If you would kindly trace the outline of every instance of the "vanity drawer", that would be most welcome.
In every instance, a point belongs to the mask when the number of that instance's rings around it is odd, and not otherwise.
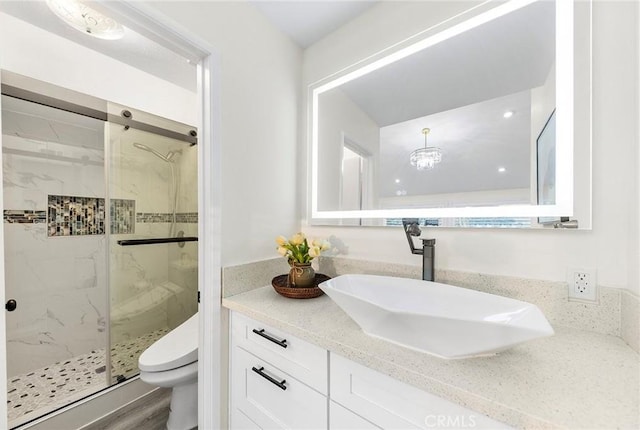
[[[329,410],[329,430],[380,430],[380,427],[376,426],[349,410],[334,401],[330,401]]]
[[[457,429],[464,428],[487,429],[507,429],[511,427],[449,401],[401,382],[385,375],[332,353],[330,357],[330,372],[331,400],[334,401],[383,429],[421,429],[444,428]]]
[[[327,394],[328,379],[327,372],[328,351],[270,326],[256,321],[236,312],[232,312],[231,319],[232,335],[232,346],[240,347],[310,386],[321,393]]]
[[[231,415],[230,429],[327,429],[327,398],[285,372],[239,347],[235,347],[232,352],[231,375]]]

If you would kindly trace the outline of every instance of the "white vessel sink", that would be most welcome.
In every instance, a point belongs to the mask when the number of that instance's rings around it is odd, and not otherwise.
[[[318,286],[359,325],[366,334],[413,349],[445,358],[462,358],[495,353],[536,338],[553,335],[554,331],[540,310],[532,304],[500,296],[434,282],[392,277],[368,275],[342,275],[322,283]]]

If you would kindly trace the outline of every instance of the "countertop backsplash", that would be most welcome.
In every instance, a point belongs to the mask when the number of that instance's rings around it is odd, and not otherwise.
[[[621,337],[631,348],[640,353],[640,299],[638,296],[627,290],[622,290],[621,295]]]
[[[222,268],[222,294],[223,298],[228,297],[269,285],[274,277],[288,272],[289,268],[288,264],[284,258],[274,258],[271,259]]]
[[[508,297],[532,303],[539,307],[553,326],[561,326],[621,337],[638,353],[640,330],[639,298],[630,291],[599,286],[599,303],[595,304],[568,301],[566,283],[560,282],[520,278],[508,276],[480,274],[448,270],[436,270],[435,281]],[[228,297],[269,285],[273,277],[288,272],[289,266],[283,258],[276,258],[256,262],[222,268],[223,290],[223,297]],[[421,267],[415,266],[333,257],[320,257],[312,262],[318,272],[333,277],[343,274],[371,274],[421,279]]]

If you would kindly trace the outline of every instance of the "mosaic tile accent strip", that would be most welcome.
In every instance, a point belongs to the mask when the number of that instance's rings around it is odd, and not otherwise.
[[[172,213],[145,213],[141,212],[136,214],[136,223],[168,223],[172,222]],[[198,223],[198,212],[187,212],[185,213],[176,213],[176,222],[181,223]]]
[[[116,199],[112,199],[110,207],[110,230],[111,234],[131,234],[135,233],[135,222],[136,218],[135,205],[135,200]]]
[[[43,210],[40,211],[36,210],[5,210],[3,215],[5,223],[30,224],[34,224],[45,223],[47,219],[47,212]]]
[[[10,427],[14,427],[66,405],[71,402],[99,391],[107,386],[105,360],[105,349],[99,349],[33,371],[25,374],[9,377],[7,383],[7,408]],[[111,348],[112,372],[112,383],[117,383],[119,374],[130,377],[138,373],[137,366],[138,356],[150,345],[170,330],[163,328],[134,339],[116,344]]]
[[[48,236],[66,236],[99,235],[105,233],[105,203],[103,198],[71,196],[48,195]]]
[[[176,221],[179,223],[198,223],[198,213],[196,212],[188,212],[184,213],[177,213],[176,216]]]
[[[136,223],[168,223],[172,221],[172,213],[145,213],[139,212],[141,213],[136,213]]]

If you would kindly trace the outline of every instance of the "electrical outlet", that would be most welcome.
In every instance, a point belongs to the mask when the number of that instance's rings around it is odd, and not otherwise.
[[[567,275],[569,300],[592,302],[598,302],[597,286],[596,279],[596,269],[574,268],[569,268]]]

